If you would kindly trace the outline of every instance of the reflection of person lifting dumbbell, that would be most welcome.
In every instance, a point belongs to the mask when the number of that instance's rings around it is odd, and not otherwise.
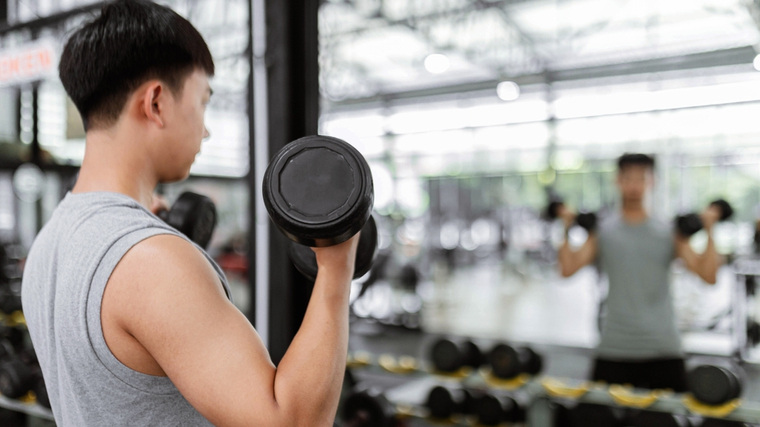
[[[339,244],[360,232],[353,278],[361,277],[370,270],[377,248],[377,228],[371,214],[374,200],[373,183],[370,169],[362,155],[351,145],[336,138],[321,136],[311,136],[302,138],[287,145],[276,154],[267,169],[263,184],[264,202],[272,220],[281,232],[290,239],[288,253],[296,268],[309,279],[315,280],[317,273],[317,259],[310,247],[323,247]]]
[[[705,228],[705,223],[710,227],[717,222],[721,222],[730,219],[733,215],[733,209],[729,203],[721,198],[710,203],[702,214],[694,213],[676,216],[676,228],[679,234],[683,237],[690,237]]]
[[[650,217],[645,203],[654,187],[654,158],[641,154],[626,154],[619,158],[616,183],[621,197],[620,211],[599,223],[596,230],[580,248],[575,249],[566,240],[558,251],[559,267],[564,278],[572,275],[585,266],[596,264],[607,277],[609,284],[606,305],[607,312],[597,353],[597,358],[592,375],[593,379],[619,384],[629,383],[642,388],[669,388],[679,391],[686,391],[686,373],[669,283],[671,262],[679,257],[686,267],[708,283],[714,284],[722,259],[716,251],[712,236],[713,223],[730,215],[730,205],[717,200],[698,219],[707,233],[708,241],[703,253],[697,253],[691,248],[687,234]],[[565,225],[570,227],[569,214],[565,214]]]
[[[597,214],[595,212],[583,211],[575,212],[568,207],[564,201],[558,199],[550,202],[545,211],[545,215],[548,219],[553,220],[561,219],[565,225],[566,229],[570,228],[573,224],[579,226],[590,233],[595,231],[597,226],[598,220]]]

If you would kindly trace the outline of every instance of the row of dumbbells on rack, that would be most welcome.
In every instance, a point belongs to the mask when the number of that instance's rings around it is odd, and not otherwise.
[[[372,389],[350,393],[342,403],[336,427],[405,427],[409,425],[407,420],[414,418],[424,418],[433,425],[463,426],[468,425],[484,426],[521,425],[528,423],[527,408],[511,396],[474,389],[436,386],[429,390],[422,412],[392,404],[380,391]],[[551,424],[556,427],[745,427],[751,425],[742,422],[710,417],[677,415],[666,412],[613,406],[591,403],[573,403],[553,401],[550,405],[552,411]]]
[[[6,398],[19,399],[29,402],[36,401],[49,409],[50,405],[39,365],[25,329],[21,301],[21,283],[23,268],[23,250],[19,244],[12,243],[0,244],[0,324],[0,371],[0,394]]]
[[[30,403],[35,401],[46,408],[50,408],[50,404],[42,375],[34,349],[25,338],[25,331],[17,327],[1,326],[0,331],[0,394],[8,398],[21,400]]]
[[[543,371],[543,358],[529,347],[514,347],[505,343],[497,343],[486,354],[472,341],[465,339],[455,340],[439,339],[430,346],[428,363],[424,365],[411,358],[392,358],[384,355],[376,358],[377,364],[389,372],[400,374],[422,373],[440,376],[446,384],[431,388],[422,408],[403,408],[388,401],[381,392],[371,387],[356,388],[343,401],[339,415],[339,425],[347,427],[404,426],[406,417],[426,418],[434,422],[473,421],[482,426],[494,426],[504,424],[519,424],[527,422],[526,409],[531,403],[529,393],[512,393],[533,381]],[[556,398],[552,403],[554,416],[553,425],[560,427],[600,426],[619,427],[627,426],[638,427],[743,426],[743,423],[716,418],[676,415],[666,412],[651,411],[626,407],[615,407]],[[688,395],[701,405],[713,408],[736,403],[743,390],[745,375],[741,367],[726,359],[716,359],[714,364],[701,364],[690,370],[688,376],[690,390]],[[372,364],[370,354],[350,356],[349,368],[353,369]],[[466,379],[478,371],[486,380],[478,385],[467,384]]]

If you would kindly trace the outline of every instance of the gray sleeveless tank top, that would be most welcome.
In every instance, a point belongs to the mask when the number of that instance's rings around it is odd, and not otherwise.
[[[22,303],[30,334],[43,372],[56,422],[59,427],[98,426],[211,426],[209,422],[188,403],[169,379],[139,373],[122,364],[110,351],[103,336],[100,318],[101,303],[106,284],[114,268],[129,249],[144,239],[160,234],[181,235],[128,196],[109,192],[68,193],[34,241],[26,262],[22,286]],[[229,297],[229,287],[221,268],[199,247],[216,270]]]
[[[672,228],[666,224],[651,218],[639,224],[628,224],[618,214],[600,224],[598,235],[598,262],[610,281],[607,302],[607,313],[597,351],[598,356],[605,359],[634,361],[652,359],[682,357],[681,344],[670,286],[670,270],[675,254]]]

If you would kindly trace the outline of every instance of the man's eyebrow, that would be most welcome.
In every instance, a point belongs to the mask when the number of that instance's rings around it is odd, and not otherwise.
[[[212,90],[210,86],[206,89],[208,89],[209,97],[214,94],[213,88]]]

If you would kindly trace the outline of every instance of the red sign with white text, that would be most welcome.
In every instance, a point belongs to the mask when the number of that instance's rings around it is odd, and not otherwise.
[[[57,65],[58,55],[54,44],[48,40],[44,42],[38,42],[12,49],[0,50],[0,87],[14,85],[38,80],[55,75]]]

